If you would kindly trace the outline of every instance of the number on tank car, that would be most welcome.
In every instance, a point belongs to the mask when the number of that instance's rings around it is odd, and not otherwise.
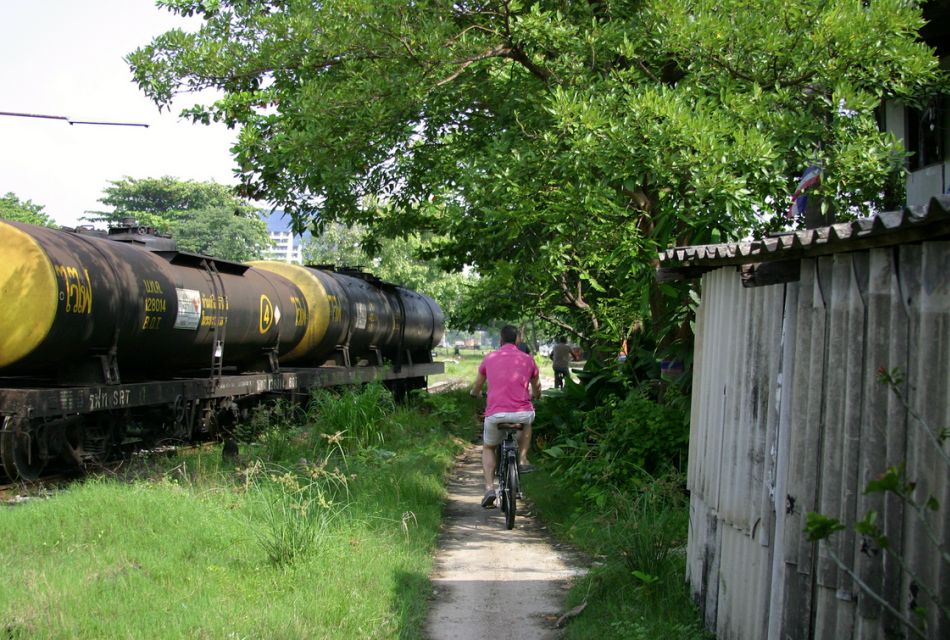
[[[130,401],[131,390],[105,390],[99,389],[89,394],[89,409],[93,411],[128,406]]]

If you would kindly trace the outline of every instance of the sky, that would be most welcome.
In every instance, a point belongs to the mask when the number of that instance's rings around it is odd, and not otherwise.
[[[63,226],[76,226],[85,212],[106,209],[99,201],[109,180],[171,176],[182,179],[234,184],[230,151],[237,134],[222,125],[202,126],[179,118],[178,112],[190,103],[185,99],[161,114],[132,81],[131,71],[122,58],[160,33],[175,27],[187,28],[190,22],[155,7],[154,0],[0,0],[0,111],[65,116],[73,120],[115,121],[149,124],[149,128],[75,125],[63,121],[0,116],[0,195],[12,192],[19,198],[45,207],[44,211]]]

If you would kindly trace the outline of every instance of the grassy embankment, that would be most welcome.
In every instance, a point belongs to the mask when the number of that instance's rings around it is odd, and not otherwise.
[[[46,499],[0,509],[0,538],[5,541],[0,563],[0,630],[6,638],[259,638],[419,637],[425,613],[431,556],[441,515],[442,476],[472,430],[471,402],[461,394],[442,394],[413,409],[394,409],[377,387],[337,399],[325,394],[303,417],[289,415],[284,408],[257,416],[246,429],[260,444],[244,447],[240,464],[222,464],[217,448],[132,466],[122,477],[92,478]],[[548,525],[601,563],[571,591],[566,608],[586,600],[590,606],[567,627],[567,638],[703,638],[701,626],[683,587],[683,554],[687,513],[675,487],[662,483],[638,496],[617,496],[598,509],[544,470],[526,478],[526,490]]]
[[[600,507],[586,500],[568,484],[551,476],[542,454],[533,457],[542,463],[537,473],[525,477],[525,491],[534,504],[539,516],[557,535],[586,553],[594,562],[589,574],[577,580],[568,595],[565,610],[587,602],[587,607],[567,625],[565,639],[608,638],[638,640],[699,640],[714,637],[704,632],[700,615],[690,600],[685,583],[685,550],[688,522],[688,507],[678,479],[672,478],[659,479],[646,484],[638,494],[615,494]]]
[[[441,517],[444,474],[463,444],[456,436],[458,417],[464,413],[451,394],[423,401],[413,409],[397,408],[373,385],[361,393],[348,392],[336,399],[324,394],[302,418],[279,406],[277,411],[257,415],[246,428],[260,443],[243,447],[239,464],[222,463],[218,448],[134,465],[120,477],[92,477],[50,497],[0,509],[0,539],[4,540],[0,569],[0,637],[9,638],[416,638],[424,621],[432,554]]]

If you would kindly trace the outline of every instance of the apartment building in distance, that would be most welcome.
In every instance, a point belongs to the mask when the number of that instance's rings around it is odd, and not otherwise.
[[[304,236],[296,235],[292,232],[290,217],[282,210],[275,210],[269,214],[261,211],[261,218],[266,222],[271,243],[270,248],[264,252],[264,259],[299,264],[303,263],[302,248],[302,242],[305,237],[309,237],[309,233],[305,233]]]

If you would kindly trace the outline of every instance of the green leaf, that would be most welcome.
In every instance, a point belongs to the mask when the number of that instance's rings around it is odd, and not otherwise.
[[[903,482],[903,471],[902,467],[891,466],[877,478],[866,483],[864,494],[893,492],[902,495],[905,489]]]
[[[637,570],[632,570],[632,575],[640,581],[647,585],[651,585],[659,581],[661,579],[659,577]]]
[[[809,541],[817,541],[825,539],[834,533],[845,529],[845,527],[839,520],[825,516],[815,512],[809,512],[806,517],[806,526],[804,530]]]

